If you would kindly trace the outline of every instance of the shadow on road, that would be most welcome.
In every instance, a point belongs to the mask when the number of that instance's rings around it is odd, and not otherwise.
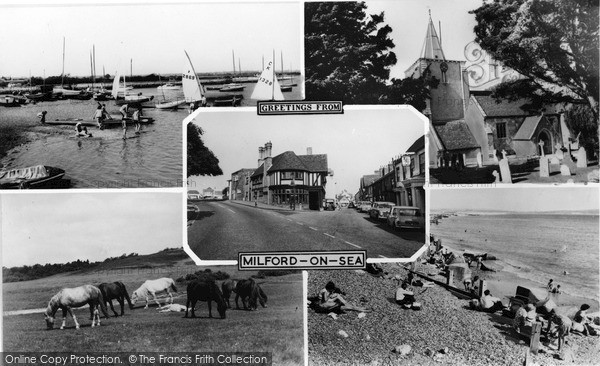
[[[211,216],[215,214],[214,211],[202,211],[192,214],[188,214],[188,220],[191,221],[198,221]]]
[[[373,219],[367,216],[363,218],[369,222],[374,223],[376,227],[382,230],[386,231],[395,235],[405,240],[421,242],[425,243],[425,235],[424,231],[421,231],[413,229],[396,229],[388,226],[386,221],[381,221]]]

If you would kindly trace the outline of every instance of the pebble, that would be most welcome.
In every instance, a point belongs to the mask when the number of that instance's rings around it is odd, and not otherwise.
[[[339,330],[338,333],[339,336],[343,338],[347,338],[349,337],[348,333],[347,333],[343,330]]]
[[[366,315],[366,313],[362,312],[358,314],[358,318],[364,318]]]
[[[406,355],[410,353],[412,348],[411,346],[407,344],[403,344],[403,345],[396,346],[394,350],[397,354],[404,355]]]

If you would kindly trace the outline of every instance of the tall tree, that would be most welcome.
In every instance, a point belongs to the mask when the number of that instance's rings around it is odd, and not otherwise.
[[[199,175],[206,176],[218,176],[224,174],[219,166],[219,160],[210,149],[205,146],[202,140],[203,130],[192,123],[187,123],[187,177]]]
[[[470,12],[475,14],[477,24],[474,29],[477,42],[498,61],[521,74],[523,78],[500,85],[495,92],[495,97],[513,99],[526,98],[531,101],[530,107],[537,108],[549,103],[565,103],[588,104],[592,112],[594,125],[598,122],[599,68],[599,33],[598,0],[493,0]]]
[[[354,104],[366,104],[379,103],[388,92],[386,84],[389,78],[390,67],[397,63],[396,55],[390,50],[395,46],[389,35],[393,29],[388,25],[384,25],[384,13],[369,15],[365,14],[367,7],[364,2],[306,2],[305,7],[305,64],[306,76],[305,85],[307,98],[315,100],[335,99]]]

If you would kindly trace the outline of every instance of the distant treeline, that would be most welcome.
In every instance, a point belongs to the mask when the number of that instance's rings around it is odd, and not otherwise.
[[[71,272],[81,270],[92,269],[103,263],[126,258],[138,256],[138,253],[132,253],[128,254],[124,254],[118,257],[111,257],[106,259],[102,262],[94,262],[78,260],[62,264],[37,264],[30,266],[25,266],[8,268],[2,267],[3,283],[13,282],[26,281],[50,276],[62,273]]]

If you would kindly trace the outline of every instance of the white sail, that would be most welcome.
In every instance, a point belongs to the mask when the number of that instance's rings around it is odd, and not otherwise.
[[[120,75],[118,71],[117,71],[114,78],[112,87],[112,91],[111,94],[114,99],[117,99],[118,91],[119,93],[120,83]]]
[[[203,98],[203,94],[204,94],[202,86],[199,81],[188,54],[184,49],[186,56],[186,60],[182,76],[182,86],[186,102],[189,103],[196,101],[201,101]]]
[[[273,61],[269,61],[267,65],[260,76],[251,96],[251,99],[260,100],[284,100],[284,97],[281,91],[280,85],[275,75],[275,66]]]

